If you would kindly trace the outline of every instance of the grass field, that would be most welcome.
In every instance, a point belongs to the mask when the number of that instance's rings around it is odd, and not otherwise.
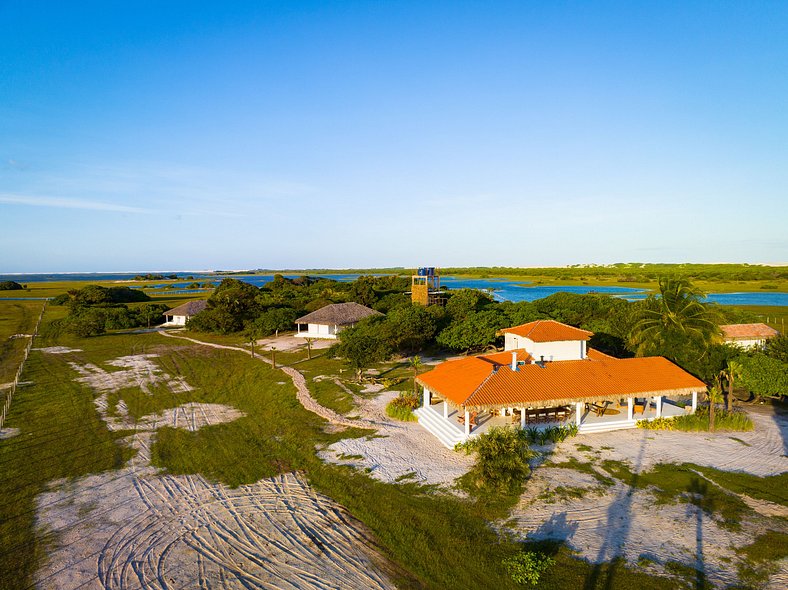
[[[35,324],[41,309],[43,302],[39,301],[0,301],[0,384],[10,382],[13,378],[21,361],[28,338],[11,338],[18,334],[30,334],[34,330]]]
[[[36,346],[62,345],[83,350],[68,357],[33,351],[23,377],[33,383],[17,392],[7,426],[20,428],[21,434],[0,443],[0,588],[29,588],[36,565],[56,537],[35,532],[36,497],[51,481],[118,469],[131,454],[118,440],[123,433],[110,433],[95,411],[93,390],[74,381],[75,373],[67,362],[102,364],[121,355],[158,353],[157,363],[169,373],[183,376],[195,391],[175,395],[163,388],[154,388],[148,397],[131,387],[116,394],[127,403],[130,415],[139,416],[190,401],[230,404],[247,414],[245,418],[193,432],[165,428],[160,431],[152,450],[154,463],[172,473],[197,473],[231,485],[252,482],[272,474],[297,470],[304,472],[312,485],[341,504],[372,531],[386,556],[396,565],[398,586],[404,588],[456,588],[459,579],[463,588],[516,588],[501,566],[501,560],[519,550],[518,545],[496,535],[487,523],[504,515],[516,498],[499,498],[494,502],[457,498],[411,484],[384,484],[349,468],[325,464],[316,457],[315,448],[331,443],[340,435],[324,433],[322,420],[302,408],[295,398],[292,385],[283,373],[238,352],[211,349],[150,334],[110,334],[85,340],[67,336],[37,341]],[[545,577],[543,588],[589,587],[594,588],[671,588],[670,580],[650,578],[618,563],[593,567],[573,557],[566,548],[551,545],[557,564]],[[311,371],[336,370],[335,361],[317,358]],[[45,319],[61,316],[61,310],[53,310]],[[343,437],[363,434],[345,431]],[[397,365],[394,372],[407,370]]]

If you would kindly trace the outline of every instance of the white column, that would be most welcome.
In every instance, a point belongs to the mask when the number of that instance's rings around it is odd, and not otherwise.
[[[629,397],[631,398],[627,398],[627,418],[629,421],[633,420],[633,413],[634,409],[633,402],[633,398]]]
[[[660,418],[662,414],[662,397],[660,396],[655,396],[656,414],[656,418]]]
[[[691,413],[693,414],[696,412],[697,408],[697,402],[698,394],[695,390],[692,393],[692,400]]]
[[[574,405],[576,405],[576,423],[578,427],[581,425],[581,420],[583,412],[584,405],[582,402],[578,402]]]
[[[469,409],[465,409],[465,414],[464,412],[465,419],[464,423],[465,431],[465,437],[468,438],[470,434],[470,414],[468,410]]]
[[[524,429],[526,424],[526,408],[524,407],[522,408],[521,409],[521,414],[520,421],[521,429]]]
[[[425,387],[424,389],[423,398],[423,403],[425,408],[426,408],[430,406],[430,393],[429,389]]]
[[[444,400],[443,403],[443,415],[445,419],[448,419],[449,412],[448,408],[448,404],[446,400]]]

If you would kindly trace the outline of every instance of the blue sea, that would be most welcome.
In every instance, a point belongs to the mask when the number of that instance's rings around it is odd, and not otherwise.
[[[559,292],[608,294],[631,300],[644,299],[649,293],[635,288],[590,285],[576,286],[554,286],[530,285],[521,281],[502,278],[460,278],[448,276],[441,278],[441,286],[448,289],[471,288],[485,290],[491,293],[496,300],[517,302],[537,300]],[[223,278],[236,278],[257,286],[261,286],[273,280],[274,274],[248,276],[218,275],[210,273],[188,272],[159,272],[150,274],[175,275],[183,281],[169,285],[153,281],[147,282],[148,286],[161,289],[169,294],[198,293],[202,291],[187,288],[191,282],[210,282],[217,285]],[[143,273],[51,273],[53,274],[0,275],[0,281],[13,280],[23,284],[47,281],[125,281]],[[757,292],[725,293],[712,293],[707,296],[707,301],[724,305],[788,306],[788,293],[780,292]],[[362,275],[357,273],[334,273],[319,276],[340,281],[353,281]],[[303,275],[289,273],[286,278],[296,278]]]

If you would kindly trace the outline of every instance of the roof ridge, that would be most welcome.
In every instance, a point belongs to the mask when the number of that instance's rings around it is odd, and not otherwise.
[[[467,405],[467,404],[478,392],[497,372],[499,367],[508,366],[508,365],[494,365],[490,373],[471,393],[464,401],[463,405]]]

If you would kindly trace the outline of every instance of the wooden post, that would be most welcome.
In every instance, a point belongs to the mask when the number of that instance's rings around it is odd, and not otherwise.
[[[272,347],[271,350],[272,366],[275,370],[277,368],[276,361],[276,351],[277,351],[276,347]]]
[[[464,428],[465,426],[465,436],[466,440],[469,437],[470,433],[470,414],[467,408],[466,408],[464,413],[465,419]]]

